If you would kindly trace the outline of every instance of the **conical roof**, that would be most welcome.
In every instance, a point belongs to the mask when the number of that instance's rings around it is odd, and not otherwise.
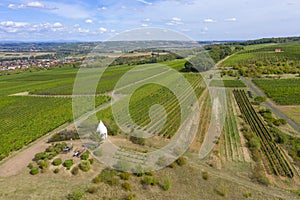
[[[107,129],[103,122],[100,120],[99,124],[97,128],[97,132],[99,132],[101,134],[107,134]]]

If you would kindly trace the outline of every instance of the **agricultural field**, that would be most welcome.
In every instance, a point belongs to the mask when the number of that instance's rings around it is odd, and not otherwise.
[[[244,91],[242,90],[235,90],[234,93],[236,100],[243,115],[245,119],[248,123],[255,134],[259,137],[262,150],[267,161],[267,171],[276,175],[285,176],[292,178],[294,175],[294,170],[280,146],[276,143],[275,143],[269,130],[253,108]]]
[[[235,161],[239,161],[243,162],[245,161],[244,154],[241,142],[241,140],[238,128],[238,124],[235,112],[234,111],[234,100],[232,94],[232,90],[226,90],[226,95],[227,109],[226,116],[223,133],[222,136],[223,141],[223,145],[221,149],[221,153],[226,160]]]
[[[246,85],[240,80],[213,80],[210,82],[210,86],[213,87],[230,87],[228,88],[232,87],[230,88],[239,87],[246,87]]]
[[[253,79],[253,82],[259,87],[263,90],[266,95],[280,105],[300,105],[300,97],[299,99],[300,93],[300,78],[295,78],[291,79]]]
[[[220,67],[230,67],[238,71],[240,75],[247,76],[260,76],[266,74],[283,74],[287,73],[296,74],[300,72],[300,62],[299,57],[300,47],[299,43],[287,43],[289,44],[273,45],[258,45],[248,49],[239,52],[225,60],[221,63]],[[275,52],[275,49],[280,49],[279,52]]]

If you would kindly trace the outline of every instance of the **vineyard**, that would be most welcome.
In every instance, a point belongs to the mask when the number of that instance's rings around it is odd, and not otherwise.
[[[1,111],[1,116],[0,121],[1,125],[0,134],[1,139],[0,142],[0,160],[7,156],[11,152],[19,149],[59,126],[73,119],[72,110],[72,98],[57,98],[45,97],[41,98],[35,97],[7,97],[1,96],[0,99],[1,103],[0,107]],[[96,100],[96,105],[99,105],[109,100],[109,98],[104,96],[98,96]]]
[[[248,99],[244,90],[234,90],[234,95],[240,109],[245,119],[250,126],[253,132],[259,137],[261,145],[261,149],[264,154],[267,161],[268,165],[267,169],[276,175],[286,176],[292,178],[294,174],[292,167],[287,159],[285,154],[281,148],[274,140],[270,132],[263,122],[263,120],[259,117]]]
[[[226,90],[226,95],[227,109],[224,127],[223,133],[222,137],[223,137],[224,144],[223,147],[223,151],[221,152],[227,160],[240,161],[244,161],[244,156],[239,133],[237,123],[236,116],[233,109],[232,95],[232,91],[230,90]]]
[[[300,105],[300,97],[299,99],[300,93],[300,79],[298,78],[294,78],[292,79],[253,79],[253,82],[259,87],[263,89],[266,95],[280,105]]]
[[[143,85],[137,89],[132,95],[129,102],[129,112],[131,119],[135,122],[136,126],[132,126],[126,119],[120,119],[124,121],[119,122],[122,126],[132,130],[138,129],[138,130],[142,129],[144,131],[153,135],[157,135],[164,138],[171,138],[175,134],[179,127],[182,115],[179,103],[179,101],[186,105],[191,105],[190,96],[194,91],[198,99],[204,90],[204,87],[201,87],[202,78],[200,74],[184,74],[185,78],[188,80],[192,87],[192,90],[183,90],[177,97],[167,88],[161,85],[151,83]],[[113,118],[111,108],[98,112],[98,119],[103,119],[107,122],[109,127],[114,127],[113,130],[118,132]],[[171,84],[176,85],[177,79],[171,75],[163,75],[152,78],[153,79],[159,79],[163,76],[165,80]],[[158,107],[154,107],[152,110],[154,117],[150,118],[149,113],[151,107],[158,104],[161,105],[166,111],[161,113]],[[123,113],[125,108],[124,102],[121,100],[115,104],[120,107],[119,113]],[[165,113],[167,117],[165,123],[160,132],[156,131],[161,122],[165,119],[163,117]],[[125,94],[131,90],[127,88],[117,91]],[[180,90],[180,85],[177,84],[179,88]]]

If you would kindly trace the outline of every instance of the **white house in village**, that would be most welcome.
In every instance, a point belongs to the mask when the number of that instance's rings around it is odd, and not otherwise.
[[[96,132],[103,136],[103,139],[107,139],[108,135],[107,132],[108,132],[106,127],[102,121],[100,120],[99,124],[97,128]]]

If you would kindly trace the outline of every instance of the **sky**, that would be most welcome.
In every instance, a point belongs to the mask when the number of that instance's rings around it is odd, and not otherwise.
[[[278,37],[295,36],[300,35],[300,0],[254,0],[62,0],[56,1],[40,0],[0,0],[0,41],[12,40],[19,41],[58,41],[65,40],[88,41],[103,41],[108,40],[118,34],[135,29],[154,27],[175,31],[197,41],[212,40],[243,40],[256,39],[266,37]]]

